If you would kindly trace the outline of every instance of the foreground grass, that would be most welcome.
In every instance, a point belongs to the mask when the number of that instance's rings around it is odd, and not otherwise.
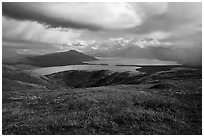
[[[2,113],[2,133],[6,135],[16,134],[15,135],[33,134],[37,135],[46,134],[57,134],[61,135],[66,134],[114,134],[162,134],[202,134],[202,83],[201,70],[177,68],[173,70],[156,72],[144,75],[141,78],[137,77],[126,77],[118,74],[107,77],[106,81],[110,86],[105,86],[85,88],[75,88],[61,87],[60,84],[43,77],[37,77],[8,66],[3,66]],[[125,81],[120,86],[117,81],[121,82],[120,75]],[[132,85],[127,85],[126,81],[132,81]]]
[[[176,96],[162,95],[156,94],[149,91],[144,91],[133,86],[128,88],[125,84],[122,88],[119,86],[112,86],[81,89],[73,89],[57,91],[58,90],[40,90],[32,91],[34,90],[8,91],[3,91],[3,134],[80,134],[201,134],[200,122],[201,107],[199,110],[200,94],[195,94],[193,99],[191,95],[191,102],[186,103],[186,97],[182,95],[183,99],[179,101]],[[196,107],[192,106],[192,102],[195,105],[196,101],[198,103]]]

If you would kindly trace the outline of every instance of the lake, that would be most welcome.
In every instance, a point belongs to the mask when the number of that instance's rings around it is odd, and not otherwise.
[[[88,63],[88,66],[87,64],[83,65],[75,65],[61,66],[49,67],[34,69],[30,72],[41,75],[46,75],[63,71],[74,70],[85,70],[89,71],[98,70],[103,70],[107,69],[113,71],[121,72],[125,72],[127,71],[131,73],[138,73],[139,71],[135,70],[141,67],[133,66],[115,66],[118,65],[180,65],[175,61],[163,61],[155,59],[144,59],[126,58],[111,58],[99,57],[95,57],[99,60],[90,61],[86,62],[83,63]]]

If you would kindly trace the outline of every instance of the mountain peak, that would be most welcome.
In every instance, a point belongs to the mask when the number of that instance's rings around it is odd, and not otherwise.
[[[75,50],[69,50],[69,51],[53,53],[43,55],[39,56],[34,56],[36,57],[28,58],[31,60],[31,64],[37,66],[45,67],[56,66],[74,65],[78,64],[83,64],[84,61],[88,61],[95,60],[97,59],[93,57],[77,51]]]
[[[73,50],[66,51],[69,52],[77,52],[78,54],[78,51],[71,49]]]

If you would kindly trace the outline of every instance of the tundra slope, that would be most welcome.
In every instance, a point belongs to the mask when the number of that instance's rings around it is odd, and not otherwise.
[[[98,85],[94,87],[85,85],[74,88],[68,84],[57,84],[62,82],[66,77],[61,74],[68,74],[74,78],[77,74],[81,80],[87,80],[80,75],[88,76],[90,73],[75,71],[74,73],[66,72],[55,74],[42,78],[33,76],[9,66],[3,66],[3,86],[2,123],[2,130],[3,134],[86,134],[160,134],[202,134],[202,84],[201,69],[197,68],[170,68],[164,71],[149,72],[145,74],[134,76],[132,83],[125,83],[130,80],[128,73],[120,74],[115,74],[111,72],[105,71],[92,72],[90,77],[101,79],[106,76],[106,83],[103,85]],[[128,80],[123,83],[117,83],[115,79],[122,78]],[[22,80],[22,75],[27,75]],[[16,81],[18,84],[11,84]]]

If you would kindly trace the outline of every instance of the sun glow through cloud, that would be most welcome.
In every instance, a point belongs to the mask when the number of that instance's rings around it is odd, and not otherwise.
[[[189,49],[194,53],[193,48],[194,50],[201,49],[202,39],[201,3],[144,3],[93,3],[88,3],[3,3],[2,31],[3,47],[6,48],[15,47],[15,49],[21,49],[22,53],[31,52],[35,50],[41,51],[40,53],[46,52],[63,51],[71,49],[75,49],[84,52],[92,53],[95,52],[102,52],[118,50],[123,50],[127,48],[134,47],[144,48],[148,49],[153,47],[158,48],[169,48],[169,51],[176,50],[176,47],[184,50]]]

